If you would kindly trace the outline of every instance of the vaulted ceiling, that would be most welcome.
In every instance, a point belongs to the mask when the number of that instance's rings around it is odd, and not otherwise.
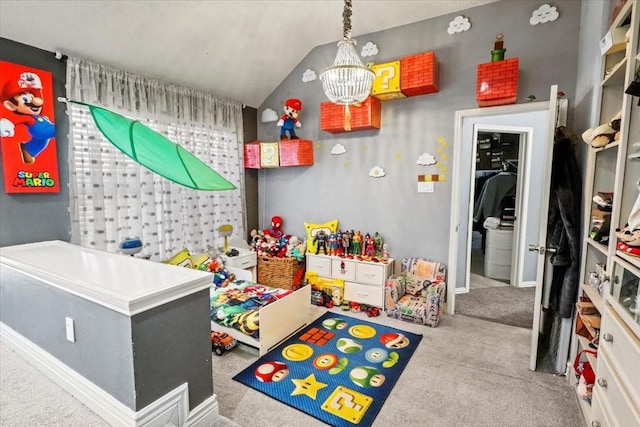
[[[214,93],[220,96],[236,100],[257,108],[299,62],[316,46],[338,41],[342,36],[342,14],[344,2],[340,0],[268,0],[150,1],[113,0],[109,1],[81,0],[0,0],[0,37],[9,39],[46,50],[89,60],[134,73]],[[482,5],[497,0],[388,0],[353,0],[352,33],[354,37]]]

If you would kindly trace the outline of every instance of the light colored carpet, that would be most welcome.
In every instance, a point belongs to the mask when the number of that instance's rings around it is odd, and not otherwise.
[[[507,285],[505,286],[487,287],[471,289],[469,293],[456,295],[456,313],[462,315],[507,325],[531,329],[533,322],[535,287],[518,288]]]
[[[373,425],[382,427],[391,425],[445,427],[455,426],[528,427],[581,427],[585,425],[573,385],[565,377],[528,371],[530,330],[459,316],[444,316],[437,329],[420,326],[385,317],[368,318],[363,314],[347,314],[417,333],[422,333],[424,337]],[[3,344],[0,355],[1,382],[0,387],[0,426],[44,425],[67,426],[97,426],[106,425],[97,416],[25,362]],[[299,411],[232,380],[233,376],[258,358],[256,349],[242,345],[221,357],[213,356],[213,380],[221,414],[240,426],[319,426],[325,424]],[[333,310],[338,314],[343,314],[338,308]]]

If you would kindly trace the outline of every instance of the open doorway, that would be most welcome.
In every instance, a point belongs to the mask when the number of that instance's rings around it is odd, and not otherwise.
[[[517,263],[515,250],[519,224],[518,219],[522,203],[522,177],[518,167],[525,153],[526,133],[505,131],[497,128],[492,129],[475,128],[475,166],[470,187],[470,215],[472,219],[469,238],[471,242],[467,292],[459,295],[457,303],[457,313],[498,323],[530,329],[533,323],[535,288],[527,287],[518,281]]]

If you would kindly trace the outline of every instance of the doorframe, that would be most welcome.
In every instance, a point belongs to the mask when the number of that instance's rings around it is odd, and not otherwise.
[[[526,172],[530,166],[527,162],[530,157],[531,152],[533,128],[520,126],[475,124],[473,128],[473,142],[472,159],[477,155],[477,138],[479,133],[506,133],[519,135],[517,186],[516,192],[518,196],[516,200],[516,222],[526,223],[528,211],[528,199],[521,196],[529,193],[530,183],[529,176]],[[467,228],[468,237],[466,241],[466,252],[467,268],[465,268],[465,288],[456,288],[456,294],[466,293],[470,291],[470,269],[472,246],[472,238],[474,201],[476,196],[474,189],[475,185],[475,173],[476,169],[475,162],[472,162],[472,168],[470,176],[468,217]],[[535,282],[531,283],[524,283],[522,269],[518,268],[520,260],[521,249],[520,245],[524,244],[522,233],[519,227],[514,227],[514,235],[512,257],[510,279],[510,286],[521,287],[535,286]],[[457,186],[456,192],[460,191]]]
[[[460,221],[460,198],[457,192],[461,175],[461,153],[463,141],[463,130],[464,120],[468,118],[472,118],[525,113],[544,110],[548,110],[550,106],[549,101],[529,103],[461,110],[456,111],[455,116],[454,143],[453,151],[452,192],[452,208],[451,206],[452,219],[450,223],[450,235],[448,265],[448,281],[451,285],[447,287],[447,314],[455,314],[455,300],[457,277],[457,255],[459,250],[458,243],[458,236]],[[472,203],[468,199],[466,203]]]

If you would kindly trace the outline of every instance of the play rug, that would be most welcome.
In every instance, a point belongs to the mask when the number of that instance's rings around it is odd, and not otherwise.
[[[233,379],[334,426],[370,426],[415,350],[423,336],[328,311],[317,320],[265,355],[237,375]]]

